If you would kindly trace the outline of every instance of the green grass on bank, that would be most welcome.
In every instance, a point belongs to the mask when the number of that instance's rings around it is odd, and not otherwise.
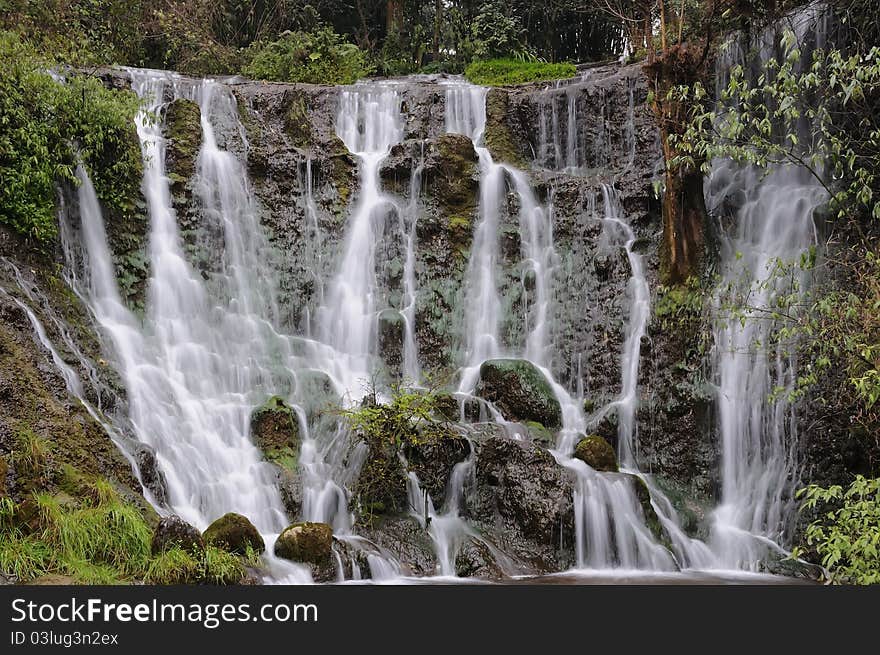
[[[465,70],[465,75],[468,80],[475,84],[490,86],[502,86],[568,78],[574,76],[577,68],[571,63],[546,63],[538,61],[522,61],[514,59],[493,59],[489,60],[472,62]]]

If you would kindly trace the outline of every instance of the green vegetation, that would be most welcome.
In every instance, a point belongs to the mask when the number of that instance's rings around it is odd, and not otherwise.
[[[349,427],[367,447],[367,457],[361,469],[354,491],[362,520],[371,521],[374,515],[401,512],[406,509],[406,472],[399,455],[402,449],[439,440],[445,432],[446,420],[441,411],[442,395],[435,391],[411,391],[395,385],[389,402],[382,404],[377,403],[375,392],[369,394],[364,405],[356,409],[342,410],[342,415]]]
[[[157,584],[190,583],[231,584],[240,581],[244,573],[244,566],[238,558],[210,545],[203,551],[188,553],[176,548],[151,556],[150,551],[151,530],[138,508],[124,502],[107,481],[93,480],[80,489],[84,494],[78,501],[66,494],[33,493],[17,506],[10,498],[0,499],[0,572],[26,582],[48,575],[62,575],[82,584],[121,584],[142,581]]]
[[[322,27],[312,32],[290,32],[273,41],[253,43],[245,52],[245,57],[248,61],[243,70],[244,74],[255,79],[289,82],[299,82],[319,84],[350,84],[370,74],[373,69],[367,62],[365,54],[355,45],[347,42],[329,27]]]
[[[815,549],[828,573],[829,580],[833,583],[844,584],[880,584],[880,479],[867,479],[860,475],[845,489],[839,484],[826,488],[812,485],[800,490],[798,495],[803,498],[801,511],[818,511],[820,516],[807,527],[805,534],[806,545]],[[792,553],[793,558],[804,556],[804,550],[799,548]]]
[[[469,81],[475,84],[490,86],[503,86],[573,77],[577,71],[572,63],[548,63],[536,61],[509,59],[493,59],[486,61],[475,61],[466,68],[465,75]]]
[[[21,234],[45,244],[56,234],[56,184],[60,182],[76,183],[75,168],[81,161],[89,171],[100,199],[109,206],[124,212],[131,210],[140,184],[141,156],[132,121],[140,105],[134,93],[107,90],[96,78],[72,75],[65,83],[57,82],[45,71],[54,64],[38,55],[14,33],[0,31],[0,58],[6,63],[0,71],[0,123],[4,128],[0,134],[0,221]]]

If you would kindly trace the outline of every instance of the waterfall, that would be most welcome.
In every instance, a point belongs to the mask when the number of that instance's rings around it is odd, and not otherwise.
[[[628,467],[635,467],[635,441],[638,377],[642,338],[645,334],[650,315],[650,292],[645,274],[641,256],[633,250],[635,235],[629,225],[624,219],[616,189],[604,183],[601,188],[603,199],[605,224],[623,236],[617,240],[622,241],[631,270],[628,286],[629,306],[628,318],[621,360],[621,395],[611,406],[616,410],[618,421],[618,455],[622,464]]]
[[[505,351],[499,346],[498,329],[500,301],[496,281],[497,267],[497,214],[498,198],[510,180],[519,200],[523,261],[535,292],[526,320],[528,334],[521,356],[535,364],[549,382],[562,409],[562,425],[553,454],[559,463],[572,472],[576,480],[574,494],[577,564],[579,568],[603,569],[617,567],[631,569],[674,570],[676,565],[670,551],[656,541],[645,523],[645,516],[636,493],[634,476],[629,471],[619,474],[598,473],[572,455],[578,439],[585,435],[586,425],[581,403],[554,378],[547,355],[549,345],[547,324],[555,254],[553,239],[551,208],[540,205],[525,173],[511,166],[495,164],[486,148],[480,145],[485,122],[485,89],[461,83],[452,83],[447,88],[446,129],[471,136],[481,163],[480,215],[468,270],[468,351],[459,391],[470,392],[476,382],[482,362]],[[623,355],[623,392],[617,404],[621,414],[630,418],[621,422],[621,430],[633,430],[639,347],[649,314],[649,295],[640,257],[632,249],[634,235],[622,218],[616,195],[609,187],[604,187],[606,221],[626,234],[625,245],[633,270],[631,288],[632,301],[626,346]]]
[[[359,159],[359,192],[349,223],[343,251],[336,274],[329,287],[326,304],[318,310],[321,340],[335,351],[333,371],[347,393],[359,398],[373,370],[374,334],[377,317],[376,243],[384,230],[384,222],[388,214],[400,211],[393,199],[381,192],[380,167],[393,145],[403,138],[403,121],[400,111],[401,100],[397,89],[387,84],[362,83],[341,91],[336,130],[348,149]]]
[[[485,102],[488,89],[463,83],[451,83],[446,90],[446,132],[466,135],[471,138],[479,160],[480,180],[479,215],[475,230],[471,258],[468,264],[466,301],[464,370],[460,382],[459,391],[468,393],[472,392],[477,380],[481,363],[502,353],[499,332],[501,305],[496,280],[499,257],[499,209],[505,201],[506,188],[505,167],[494,162],[488,150],[482,143],[486,120]]]
[[[417,301],[416,262],[416,232],[419,210],[419,196],[421,192],[422,172],[424,165],[424,142],[420,142],[420,156],[411,173],[410,199],[406,212],[401,213],[401,233],[406,246],[403,281],[404,285],[401,315],[404,321],[403,356],[403,378],[413,385],[419,385],[421,375],[418,354],[418,346],[415,333],[415,318]]]
[[[713,372],[717,385],[717,410],[721,449],[721,499],[713,515],[711,545],[725,567],[756,569],[769,552],[783,551],[793,512],[793,490],[798,478],[796,406],[789,400],[798,378],[796,346],[778,335],[790,320],[775,317],[780,300],[793,293],[795,312],[810,284],[810,272],[801,259],[818,243],[813,214],[828,198],[821,184],[801,167],[776,164],[766,171],[718,160],[705,187],[709,210],[722,211],[724,202],[737,204],[734,222],[721,236],[721,281],[714,296]],[[818,48],[825,41],[826,17],[822,8],[809,9],[795,15],[787,24],[793,24],[803,51],[801,62],[810,62],[808,39]],[[719,90],[727,84],[726,71],[739,63],[749,70],[748,52],[753,44],[741,43],[739,38],[717,62]],[[759,62],[775,56],[779,29],[773,26],[757,36]],[[784,126],[784,131],[797,130],[800,126]],[[810,144],[808,132],[801,142]],[[726,108],[720,107],[721,121]]]

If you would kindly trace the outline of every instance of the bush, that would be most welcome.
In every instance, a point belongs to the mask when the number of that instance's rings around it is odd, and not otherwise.
[[[139,188],[141,173],[141,156],[133,121],[139,107],[139,100],[132,92],[107,90],[96,78],[77,76],[64,83],[57,81],[47,72],[53,65],[36,54],[32,47],[13,32],[0,32],[0,59],[7,63],[0,70],[0,164],[0,222],[39,242],[46,242],[55,237],[57,227],[55,219],[56,187],[58,182],[76,183],[75,167],[81,161],[89,171],[100,199],[110,206],[123,211],[130,211]]]
[[[472,62],[465,70],[465,75],[469,81],[475,84],[491,86],[502,86],[549,80],[561,79],[571,77],[577,73],[574,65],[570,63],[546,63],[538,61],[523,61],[512,59],[492,59],[494,60]]]
[[[500,0],[492,0],[482,6],[472,25],[471,29],[474,46],[474,54],[477,59],[487,59],[495,57],[509,57],[520,48],[521,29],[516,19],[510,16],[505,12],[503,4]]]
[[[346,42],[328,26],[312,32],[287,32],[277,40],[269,42],[256,42],[247,49],[245,57],[248,62],[242,71],[246,76],[257,79],[285,82],[301,82],[317,84],[350,84],[370,74],[372,70],[363,52],[356,45]]]
[[[805,539],[808,546],[814,547],[829,575],[831,582],[849,584],[880,584],[880,479],[867,479],[859,474],[845,491],[839,484],[827,488],[811,485],[799,491],[798,496],[803,497],[802,511],[820,511],[820,517],[809,525],[805,533]],[[803,556],[802,549],[795,549],[791,557]]]

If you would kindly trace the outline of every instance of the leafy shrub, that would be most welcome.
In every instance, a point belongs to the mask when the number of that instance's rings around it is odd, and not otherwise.
[[[251,78],[286,82],[301,82],[317,84],[350,84],[370,74],[372,70],[363,52],[356,45],[346,42],[328,26],[312,32],[286,32],[277,40],[269,42],[256,42],[248,48],[245,56],[248,61],[242,72]]]
[[[495,59],[486,61],[475,61],[466,68],[465,75],[469,81],[475,84],[493,86],[500,86],[520,84],[532,82],[567,78],[575,75],[576,71],[574,64],[568,63],[547,63],[543,62],[512,59]]]
[[[471,31],[474,44],[474,55],[476,59],[486,59],[510,56],[519,49],[520,45],[521,30],[516,19],[505,12],[503,3],[499,0],[492,0],[482,6],[472,25]]]
[[[56,186],[58,182],[76,183],[75,167],[81,161],[89,171],[99,197],[110,206],[123,211],[131,210],[139,187],[141,171],[141,156],[134,130],[133,119],[139,107],[139,100],[132,92],[107,90],[96,78],[76,76],[64,83],[56,81],[47,71],[53,64],[37,56],[33,48],[11,32],[0,32],[0,59],[7,63],[0,70],[0,123],[4,128],[0,134],[0,222],[40,242],[51,240],[56,234],[55,212]]]
[[[820,517],[809,525],[805,533],[805,539],[808,546],[814,547],[821,559],[821,563],[828,571],[831,582],[849,584],[880,584],[880,479],[868,479],[859,474],[845,491],[841,485],[834,485],[827,488],[811,485],[799,491],[798,496],[803,498],[802,511],[820,510]],[[796,557],[803,555],[803,549],[796,549],[791,556]]]

